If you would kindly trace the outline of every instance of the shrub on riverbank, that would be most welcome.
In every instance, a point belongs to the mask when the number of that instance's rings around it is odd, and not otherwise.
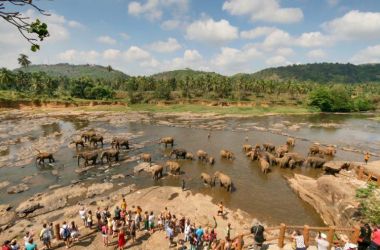
[[[378,186],[376,184],[371,182],[372,183],[368,183],[366,187],[358,189],[356,193],[356,197],[360,200],[360,210],[364,218],[363,219],[367,221],[376,225],[380,224],[380,189],[376,187]]]

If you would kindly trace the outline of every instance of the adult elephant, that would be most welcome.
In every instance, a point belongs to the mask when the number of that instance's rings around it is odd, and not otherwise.
[[[220,152],[221,159],[222,158],[232,160],[235,158],[234,155],[234,153],[228,150],[222,149]]]
[[[278,162],[278,166],[281,168],[288,168],[289,166],[289,161],[292,159],[288,156],[284,156],[280,158],[276,158]]]
[[[102,148],[104,144],[103,141],[103,136],[99,135],[94,135],[96,136],[92,136],[89,141],[91,146],[92,144],[94,147],[98,145],[98,144],[100,141]]]
[[[125,149],[129,149],[129,143],[128,139],[116,138],[117,137],[113,138],[111,144],[112,148],[116,148],[118,150],[123,147],[125,147]]]
[[[140,155],[140,160],[144,161],[145,162],[151,162],[152,160],[151,154],[147,153],[143,153],[141,154]]]
[[[165,148],[168,146],[166,145],[171,145],[172,148],[174,145],[174,138],[172,137],[164,137],[162,138],[161,138],[159,143],[162,144],[162,143],[165,144]]]
[[[163,166],[159,165],[156,164],[156,165],[151,166],[150,169],[151,172],[154,180],[157,180],[163,176]]]
[[[248,157],[253,161],[258,159],[259,154],[259,150],[255,149],[256,150],[251,150],[250,152],[246,153],[247,158]]]
[[[287,153],[284,155],[288,157],[291,158],[289,159],[294,161],[295,166],[302,166],[305,160],[305,158],[298,153],[294,152],[290,152],[292,153]]]
[[[295,138],[291,137],[287,138],[286,144],[290,147],[294,147],[295,145]]]
[[[259,161],[262,173],[266,174],[270,171],[270,167],[269,169],[270,165],[269,163],[266,159],[262,158],[259,158]]]
[[[44,164],[46,159],[49,160],[49,163],[54,162],[55,162],[55,160],[52,153],[44,152],[39,151],[36,157],[36,162],[38,161],[39,164],[43,163]]]
[[[305,165],[308,167],[319,168],[323,167],[324,163],[326,163],[327,160],[320,157],[310,156],[309,158],[308,156],[305,162]]]
[[[244,152],[248,152],[252,150],[252,145],[247,144],[243,144],[242,148]]]
[[[199,160],[206,161],[208,156],[207,152],[206,152],[203,150],[198,150],[196,154],[198,159]]]
[[[173,149],[170,154],[170,156],[171,158],[174,154],[176,159],[181,158],[185,159],[186,157],[187,151],[185,149],[179,148],[181,149]]]
[[[320,149],[321,149],[320,145],[316,144],[314,144],[310,146],[308,155],[315,155],[320,153]]]
[[[174,161],[167,161],[165,165],[166,169],[167,172],[169,167],[169,172],[172,174],[178,174],[179,176],[181,168],[179,163]]]
[[[262,152],[261,152],[257,155],[259,155],[258,157],[265,160],[271,165],[273,165],[276,161],[276,157],[272,154],[268,152],[264,151]]]
[[[89,141],[91,137],[96,136],[96,132],[93,130],[89,130],[84,132],[81,134],[81,139],[84,139],[85,142]]]
[[[82,139],[75,139],[71,141],[70,144],[75,144],[76,149],[78,149],[78,146],[81,146],[83,148],[85,147],[84,142]]]
[[[92,164],[96,164],[96,161],[98,157],[98,153],[95,151],[91,151],[93,152],[83,152],[78,154],[77,157],[78,165],[78,167],[80,163],[80,159],[83,158],[85,161],[85,166],[86,168],[89,163],[91,160]]]
[[[336,152],[336,148],[333,146],[327,146],[327,147],[322,149],[320,153],[321,153],[328,156],[335,156]]]
[[[289,149],[287,145],[281,145],[283,146],[279,146],[276,150],[276,157],[279,157],[280,158],[284,156],[286,152],[287,154],[289,150]]]
[[[274,145],[270,143],[264,143],[263,146],[264,149],[269,152],[274,152],[276,148],[275,145]]]
[[[213,186],[213,182],[212,178],[209,174],[205,173],[201,173],[201,176],[200,176],[204,183],[207,184],[211,186]]]
[[[106,158],[106,162],[109,163],[113,157],[115,161],[119,161],[119,150],[115,149],[111,149],[109,150],[103,151],[100,156],[101,162],[102,163],[103,163],[103,159]]]
[[[215,163],[215,158],[211,156],[208,156],[206,161],[208,161],[206,162],[210,165],[214,165]]]
[[[216,180],[217,179],[219,179],[220,185],[221,187],[225,187],[227,190],[227,191],[231,192],[232,190],[232,181],[230,177],[229,176],[218,171],[214,173],[213,185],[215,186]]]
[[[193,160],[194,158],[194,157],[193,153],[189,152],[187,152],[185,156],[185,159],[189,160]]]

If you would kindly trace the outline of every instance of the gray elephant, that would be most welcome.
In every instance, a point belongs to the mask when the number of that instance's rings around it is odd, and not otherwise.
[[[211,156],[208,156],[207,159],[207,163],[210,165],[214,165],[215,163],[215,158]]]
[[[220,151],[220,154],[221,158],[232,160],[235,158],[234,153],[228,150],[223,149],[223,150]]]
[[[287,153],[284,155],[290,158],[290,159],[294,161],[295,166],[302,166],[305,160],[305,158],[299,154],[295,152],[290,152],[292,153]]]
[[[247,144],[243,144],[242,148],[244,152],[248,152],[252,150],[252,145]]]
[[[187,151],[185,149],[181,149],[181,148],[179,149],[173,149],[170,154],[170,157],[172,157],[172,155],[176,155],[175,156],[176,159],[181,158],[185,159],[186,157]]]
[[[214,173],[213,185],[215,186],[216,180],[217,179],[219,179],[220,185],[222,187],[224,187],[228,190],[226,191],[232,192],[232,181],[230,177],[229,176],[222,173],[218,171]]]
[[[128,139],[116,138],[117,137],[113,138],[111,144],[112,148],[114,148],[115,147],[118,151],[121,147],[125,147],[125,149],[129,149],[129,143]]]
[[[259,158],[260,168],[261,166],[261,171],[265,174],[267,174],[270,170],[269,166],[270,168],[270,166],[269,162],[265,159],[263,158]]]
[[[263,146],[264,149],[269,152],[274,152],[276,148],[275,145],[274,145],[270,143],[264,143]]]
[[[119,150],[115,149],[111,149],[109,150],[103,151],[100,156],[101,162],[102,163],[103,163],[103,159],[106,158],[106,162],[109,163],[113,157],[116,160],[114,161],[119,161]]]
[[[211,186],[213,186],[213,180],[211,176],[209,174],[205,173],[201,173],[201,178],[205,184],[207,184]]]
[[[141,154],[140,155],[140,160],[144,161],[145,162],[151,162],[152,160],[151,154],[147,153],[143,153]]]
[[[258,159],[259,154],[260,150],[255,149],[253,150],[249,151],[251,152],[246,153],[247,158],[248,157],[253,161]]]
[[[309,158],[308,156],[305,162],[305,165],[308,167],[318,168],[322,168],[324,164],[325,164],[327,160],[320,157],[318,157],[310,156]]]
[[[99,135],[94,135],[96,136],[92,136],[89,140],[91,146],[92,144],[94,147],[98,145],[99,141],[100,142],[103,148],[104,143],[103,142],[103,136]]]
[[[208,156],[207,152],[206,152],[202,150],[198,150],[196,154],[198,158],[198,160],[206,161]]]
[[[289,149],[287,145],[281,145],[283,146],[279,146],[275,151],[276,153],[276,157],[280,157],[280,158],[284,156],[286,152],[287,154],[289,150]]]
[[[292,159],[288,156],[284,156],[281,158],[279,158],[278,165],[281,168],[285,168],[289,167],[289,161]]]
[[[97,133],[93,130],[90,130],[86,131],[81,134],[81,138],[84,139],[85,142],[89,141],[91,137],[95,136],[96,134]]]
[[[152,174],[154,180],[157,180],[163,176],[163,166],[159,165],[154,165],[150,167],[150,170]]]
[[[181,168],[179,163],[174,161],[167,161],[165,165],[166,169],[166,171],[167,171],[169,167],[169,172],[172,174],[178,174],[179,176]]]
[[[287,138],[286,144],[290,147],[294,147],[295,145],[295,138],[291,137]]]
[[[187,152],[185,156],[185,159],[189,160],[193,160],[194,158],[194,157],[193,153],[189,152]]]
[[[85,147],[84,142],[82,139],[75,139],[71,141],[70,144],[75,144],[76,148],[77,150],[79,145],[80,146],[83,148]]]
[[[79,167],[80,160],[82,157],[85,161],[85,166],[86,168],[90,161],[92,161],[92,164],[96,164],[96,161],[98,157],[98,153],[95,151],[91,151],[93,152],[83,152],[78,154],[77,157],[78,165]]]
[[[171,145],[172,148],[174,145],[174,138],[172,137],[164,137],[160,139],[159,143],[161,144],[161,143],[165,144],[165,147],[166,149],[167,145]]]
[[[276,157],[272,154],[268,152],[264,151],[263,151],[259,153],[259,158],[262,158],[266,160],[270,165],[274,165],[276,162]]]
[[[43,163],[43,164],[45,163],[45,159],[48,159],[49,161],[49,163],[54,162],[55,162],[55,160],[52,153],[44,152],[39,151],[36,157],[36,162],[37,160],[39,164]]]

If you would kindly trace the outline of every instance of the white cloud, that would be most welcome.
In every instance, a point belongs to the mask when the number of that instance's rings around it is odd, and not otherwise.
[[[162,29],[167,30],[173,30],[177,28],[181,25],[181,22],[179,20],[173,19],[169,19],[171,20],[167,20],[163,22],[162,21],[161,27]]]
[[[241,31],[240,34],[241,38],[246,39],[254,39],[263,36],[267,35],[276,30],[276,28],[272,27],[258,27],[253,29],[245,31]]]
[[[215,21],[210,18],[202,20],[199,20],[192,23],[187,27],[186,34],[187,39],[192,40],[211,43],[224,43],[238,38],[238,28],[231,25],[228,21],[223,19],[219,21]]]
[[[292,63],[290,62],[283,56],[277,55],[279,56],[274,56],[269,58],[265,61],[267,65],[273,66],[277,66],[288,65]]]
[[[341,0],[327,0],[325,1],[329,4],[328,5],[333,7],[334,6],[338,5],[340,1]]]
[[[136,46],[131,46],[128,50],[123,53],[123,59],[130,62],[135,61],[140,61],[147,60],[151,58],[150,53]]]
[[[276,29],[267,36],[264,40],[262,45],[266,48],[271,48],[285,45],[286,46],[287,46],[293,42],[293,39],[290,34],[282,30],[278,29]]]
[[[120,50],[112,49],[109,49],[105,50],[102,54],[105,59],[110,60],[114,60],[118,58],[121,54]]]
[[[126,33],[123,32],[118,34],[125,40],[129,40],[130,39],[130,35],[129,35]]]
[[[276,54],[278,55],[285,56],[290,56],[294,54],[294,50],[290,48],[279,48],[276,50]]]
[[[299,37],[298,37],[296,42],[301,46],[304,47],[314,47],[327,46],[332,45],[333,41],[333,38],[322,34],[321,32],[307,32],[309,33],[304,33]]]
[[[116,43],[117,41],[116,40],[109,36],[101,36],[97,38],[97,41],[100,43],[111,45],[117,44]]]
[[[380,38],[380,12],[361,12],[357,10],[353,10],[340,17],[332,20],[323,24],[322,27],[329,33],[333,36],[339,39],[361,39],[359,40],[368,39],[373,39]]]
[[[99,57],[99,53],[98,52],[93,50],[87,51],[79,51],[72,49],[70,49],[58,54],[57,58],[66,62],[75,63],[81,63],[84,58],[86,63],[95,63],[98,57]]]
[[[72,28],[84,28],[84,25],[76,21],[72,20],[71,20],[67,22],[68,26]]]
[[[226,0],[223,5],[223,10],[227,11],[232,15],[248,15],[252,21],[263,21],[281,23],[292,23],[297,22],[303,19],[303,11],[299,8],[282,8],[280,5],[278,0],[264,0],[266,1],[258,0]]]
[[[189,62],[194,62],[202,59],[202,55],[196,50],[185,50],[184,55],[184,61]]]
[[[315,49],[317,50],[312,50],[307,53],[307,55],[309,58],[316,59],[322,59],[326,57],[326,54],[324,50],[320,49]]]
[[[380,63],[380,44],[374,46],[370,46],[357,52],[351,59],[350,61],[357,64],[372,63]]]
[[[163,15],[163,9],[168,8],[174,8],[173,13],[182,13],[188,10],[188,0],[146,0],[146,2],[142,3],[135,1],[130,2],[128,6],[128,13],[135,16],[143,16],[148,19],[152,21],[160,20]]]
[[[148,46],[151,50],[161,53],[165,53],[174,52],[182,48],[182,47],[175,38],[168,38],[168,40],[166,41],[158,41]]]

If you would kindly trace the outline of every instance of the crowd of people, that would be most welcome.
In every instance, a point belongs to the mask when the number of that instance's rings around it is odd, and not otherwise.
[[[144,236],[151,235],[157,231],[161,231],[165,233],[169,248],[174,247],[178,249],[184,249],[197,250],[201,249],[216,250],[237,250],[241,249],[245,246],[244,237],[248,235],[252,235],[254,240],[253,248],[261,249],[265,240],[265,227],[259,224],[254,225],[249,232],[243,233],[236,233],[233,238],[231,234],[232,228],[229,222],[223,234],[222,232],[217,233],[217,220],[213,215],[214,225],[204,228],[200,225],[196,226],[194,222],[183,216],[177,216],[171,213],[167,207],[156,216],[154,211],[143,211],[140,206],[132,206],[129,210],[125,199],[123,198],[120,205],[111,212],[109,207],[99,208],[94,213],[83,206],[79,210],[79,218],[83,223],[83,227],[90,229],[90,232],[100,232],[104,248],[114,245],[117,240],[117,248],[121,250],[139,243],[140,241],[136,236],[138,231],[143,232]],[[58,231],[54,233],[53,223],[43,224],[40,232],[38,236],[43,245],[43,249],[52,249],[52,244],[53,236],[58,234],[60,238],[68,249],[79,241],[81,234],[78,225],[72,220],[69,224],[64,220]],[[379,250],[380,242],[380,226],[375,227],[373,231],[367,223],[361,226],[360,236],[357,244],[350,243],[349,239],[341,238],[344,246],[335,245],[335,249],[341,248],[343,250]],[[16,239],[4,242],[1,250],[38,250],[34,233],[27,231],[24,236],[23,240],[23,244],[19,244]],[[291,236],[293,240],[293,249],[298,250],[306,250],[307,246],[304,239],[303,234],[299,231],[295,231]],[[325,233],[319,233],[315,240],[318,250],[329,250],[330,244]],[[224,206],[220,201],[216,215],[224,218]]]

